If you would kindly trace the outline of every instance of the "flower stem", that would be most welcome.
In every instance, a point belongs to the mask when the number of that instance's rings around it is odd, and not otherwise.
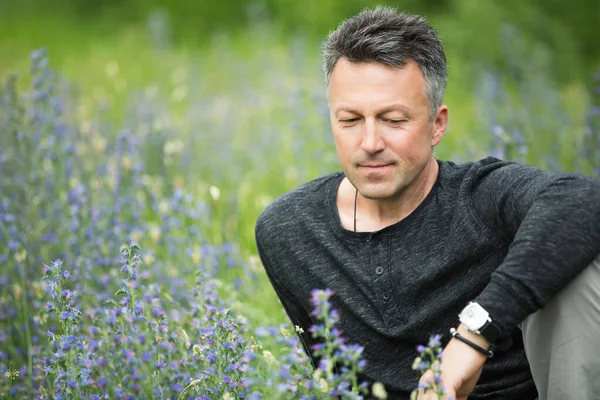
[[[32,341],[29,320],[29,312],[28,307],[27,296],[23,294],[22,299],[22,306],[24,310],[24,320],[27,349],[28,377],[32,378],[33,374],[33,360]],[[21,284],[25,293],[27,293],[27,289],[24,272],[21,270],[20,276],[21,280]],[[28,379],[27,384],[30,391],[32,390],[32,379]]]

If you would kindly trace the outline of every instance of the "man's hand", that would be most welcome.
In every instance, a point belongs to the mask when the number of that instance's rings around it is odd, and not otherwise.
[[[487,356],[477,351],[468,345],[453,337],[442,352],[441,367],[442,380],[441,385],[445,387],[444,399],[466,400],[474,388],[480,376],[483,366],[487,360]],[[469,331],[464,326],[460,325],[456,330],[463,336],[469,340],[485,348],[489,348],[489,342],[482,336]],[[431,390],[424,394],[423,390],[419,390],[417,400],[437,400],[437,396]],[[420,383],[433,382],[433,373],[431,370],[422,376]]]

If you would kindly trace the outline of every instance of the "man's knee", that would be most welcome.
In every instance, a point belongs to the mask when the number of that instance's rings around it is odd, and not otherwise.
[[[600,254],[594,261],[585,269],[570,283],[552,299],[548,303],[544,308],[526,318],[519,326],[523,330],[532,325],[538,323],[548,327],[558,325],[564,325],[572,330],[587,330],[588,325],[591,329],[600,327]],[[600,330],[594,329],[592,333],[600,335]]]
[[[600,254],[588,267],[550,301],[545,308],[527,317],[520,326],[523,332],[523,337],[526,353],[536,385],[540,394],[540,399],[593,399],[593,393],[600,391],[600,332]]]

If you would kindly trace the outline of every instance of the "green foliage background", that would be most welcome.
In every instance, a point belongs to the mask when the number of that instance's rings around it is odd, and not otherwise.
[[[456,51],[469,60],[503,62],[498,56],[501,39],[496,35],[500,25],[508,23],[518,27],[528,39],[545,45],[555,53],[554,65],[561,80],[575,79],[597,67],[600,55],[597,44],[598,28],[600,21],[600,2],[593,0],[580,0],[567,2],[556,0],[533,0],[525,2],[516,0],[490,1],[456,0],[415,0],[393,1],[355,0],[310,0],[302,1],[280,0],[229,0],[220,2],[187,0],[107,0],[100,2],[85,0],[22,0],[18,2],[3,0],[0,4],[0,20],[2,24],[2,43],[10,42],[17,38],[35,40],[37,34],[43,34],[48,43],[55,40],[80,42],[82,32],[88,41],[98,37],[117,36],[133,25],[145,25],[150,17],[161,11],[168,15],[170,27],[170,40],[182,46],[205,46],[216,32],[226,32],[244,36],[249,28],[266,23],[273,27],[278,37],[284,40],[299,34],[308,36],[313,41],[320,40],[343,19],[366,7],[382,4],[391,5],[403,10],[427,16],[438,27],[450,52]]]

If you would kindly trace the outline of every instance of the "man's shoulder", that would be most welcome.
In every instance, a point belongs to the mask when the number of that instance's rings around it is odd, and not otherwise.
[[[492,156],[489,156],[478,160],[460,163],[456,163],[451,161],[442,161],[442,168],[447,177],[463,180],[466,179],[477,182],[477,181],[491,177],[500,178],[498,177],[509,178],[522,178],[529,175],[544,173],[541,169],[522,163],[502,160]]]
[[[512,186],[516,188],[520,186],[543,186],[552,179],[557,176],[566,173],[548,171],[522,162],[502,160],[491,156],[480,160],[474,164],[470,173],[474,187],[498,187],[503,188]]]
[[[322,210],[327,204],[327,196],[331,187],[332,182],[341,178],[343,174],[340,172],[336,172],[315,179],[305,183],[281,195],[271,202],[260,214],[257,220],[256,227],[257,234],[268,227],[273,228],[281,227],[283,225],[296,224],[297,220],[309,218],[317,211]]]
[[[485,173],[486,171],[508,166],[513,165],[519,165],[518,163],[502,160],[492,156],[469,161],[440,161],[443,168],[449,173],[466,174],[478,174]]]

